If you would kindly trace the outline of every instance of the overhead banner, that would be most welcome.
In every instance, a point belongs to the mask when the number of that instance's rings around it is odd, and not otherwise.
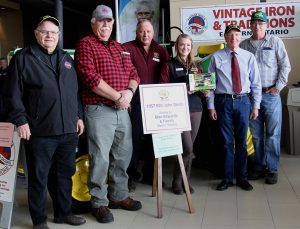
[[[184,33],[191,35],[194,41],[212,42],[213,41],[224,41],[224,31],[227,25],[232,24],[237,24],[241,29],[243,39],[251,36],[250,23],[251,14],[256,11],[262,11],[267,14],[268,22],[267,33],[278,36],[282,38],[300,38],[300,1],[292,1],[294,2],[251,4],[220,5],[201,7],[191,7],[181,8],[181,28]]]
[[[119,0],[119,18],[120,38],[120,42],[123,43],[129,41],[134,40],[136,36],[136,28],[137,22],[141,19],[146,19],[150,20],[154,28],[154,39],[158,42],[159,26],[159,20],[160,12],[159,10],[160,0]]]

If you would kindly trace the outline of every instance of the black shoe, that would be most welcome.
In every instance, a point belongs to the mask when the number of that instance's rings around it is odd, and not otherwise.
[[[250,191],[254,188],[253,187],[247,180],[244,180],[237,182],[237,186],[238,186],[242,189],[246,191]]]
[[[47,223],[40,223],[42,224],[33,225],[33,229],[49,229],[49,226],[48,228]]]
[[[255,170],[251,172],[250,172],[248,176],[248,179],[251,180],[257,180],[261,178],[264,178],[265,177],[265,173],[262,171]]]
[[[225,190],[229,188],[227,187],[231,187],[234,185],[232,184],[234,183],[230,182],[223,180],[216,188],[216,190],[220,191],[224,191]]]
[[[268,184],[276,184],[278,181],[278,174],[276,173],[268,173],[267,172],[266,177],[265,183]]]
[[[130,193],[135,191],[136,189],[136,182],[133,180],[129,180],[128,183],[128,189]]]
[[[101,223],[109,223],[114,221],[114,219],[113,214],[112,214],[107,206],[101,206],[98,208],[93,208],[92,211],[93,216],[95,216],[96,220]]]
[[[71,215],[63,218],[54,218],[54,223],[61,224],[63,223],[75,226],[81,225],[87,222],[86,221],[83,217],[81,217],[73,215]]]

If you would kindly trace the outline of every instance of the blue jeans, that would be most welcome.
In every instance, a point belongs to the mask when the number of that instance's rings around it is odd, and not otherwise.
[[[256,120],[250,122],[250,126],[253,138],[254,148],[255,146],[254,163],[254,167],[257,171],[261,171],[265,168],[272,173],[277,173],[278,169],[278,165],[280,156],[280,142],[281,132],[282,114],[282,110],[281,99],[279,95],[275,96],[268,93],[262,93],[262,99],[260,107],[259,115]]]
[[[28,171],[28,198],[30,214],[33,222],[33,224],[40,224],[46,222],[47,218],[46,206],[47,202],[47,187],[48,185],[48,190],[53,202],[54,218],[62,218],[72,214],[71,210],[72,200],[72,180],[71,178],[75,172],[75,161],[76,147],[78,143],[78,137],[76,132],[72,134],[67,134],[55,136],[37,137],[31,137],[30,141],[26,143],[26,156]]]
[[[85,122],[88,140],[89,154],[90,163],[89,166],[89,172],[88,185],[91,196],[91,201],[93,208],[98,208],[101,206],[108,206],[108,192],[110,200],[115,201],[119,201],[128,197],[128,176],[126,172],[132,155],[132,130],[129,115],[127,110],[118,110],[112,107],[101,105],[87,105],[85,109]]]
[[[215,100],[215,104],[216,110],[218,117],[218,123],[224,148],[225,157],[224,166],[224,180],[231,182],[233,181],[234,177],[236,177],[237,182],[247,180],[247,146],[246,142],[247,132],[249,125],[250,108],[251,106],[250,99],[247,95],[238,99],[234,99],[227,97],[216,95]]]

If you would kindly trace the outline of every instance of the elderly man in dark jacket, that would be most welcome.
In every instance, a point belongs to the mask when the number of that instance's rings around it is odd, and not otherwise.
[[[71,208],[72,175],[75,171],[75,158],[78,135],[82,134],[84,127],[82,119],[82,111],[78,95],[77,76],[72,58],[64,51],[57,47],[59,35],[59,22],[56,18],[49,16],[43,16],[39,22],[35,31],[36,43],[21,50],[12,59],[8,72],[8,78],[5,92],[8,115],[8,120],[16,125],[19,136],[26,140],[26,154],[28,170],[28,197],[29,207],[34,229],[47,229],[47,215],[46,211],[47,195],[47,186],[53,201],[54,223],[66,223],[72,225],[85,224],[85,219],[72,215]]]

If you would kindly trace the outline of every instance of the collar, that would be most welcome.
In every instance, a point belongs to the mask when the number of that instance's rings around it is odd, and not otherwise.
[[[262,41],[266,40],[267,42],[270,38],[270,34],[269,36],[266,32],[265,35],[265,36],[262,40]],[[250,40],[251,42],[255,41],[255,40],[251,35]]]
[[[143,47],[143,45],[141,41],[136,38],[135,41],[135,42],[139,47]],[[150,49],[149,47],[150,50],[153,46],[156,46],[158,44],[153,38],[150,45]]]
[[[225,50],[227,54],[227,55],[231,56],[231,53],[234,52],[238,55],[240,54],[241,50],[239,47],[234,49],[235,50],[232,50],[227,47],[226,46]]]
[[[48,51],[40,45],[41,44],[36,43],[38,48],[39,48],[39,50],[43,52],[45,54],[50,56],[57,53],[57,46],[55,49],[52,53],[48,53]]]
[[[91,35],[95,40],[104,45],[108,45],[113,43],[113,41],[110,37],[108,40],[109,41],[104,41],[102,40],[97,36],[93,33]]]

